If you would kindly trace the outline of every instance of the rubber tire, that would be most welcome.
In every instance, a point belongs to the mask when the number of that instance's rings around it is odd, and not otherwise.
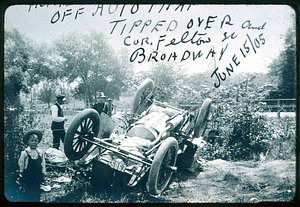
[[[24,134],[23,139],[24,144],[28,145],[28,141],[27,143],[29,136],[30,136],[34,134],[37,135],[38,139],[38,143],[39,142],[42,140],[43,134],[40,130],[32,129],[30,130],[29,130]]]
[[[100,117],[97,111],[93,109],[89,108],[90,109],[85,109],[82,111],[75,117],[67,131],[66,136],[64,142],[64,151],[68,159],[73,160],[78,160],[83,157],[83,156],[93,144],[89,142],[86,143],[86,145],[81,151],[77,152],[73,150],[73,143],[75,135],[75,133],[83,121],[88,119],[89,117],[92,121],[93,123],[92,130],[93,134],[94,132],[94,137],[98,137],[97,136],[100,130]]]
[[[207,119],[209,115],[211,105],[212,101],[211,99],[207,98],[203,103],[197,115],[196,121],[195,124],[194,137],[198,138],[199,137],[204,135],[207,125]]]
[[[136,113],[139,107],[139,105],[140,99],[143,93],[146,88],[150,87],[150,88],[153,92],[154,86],[153,81],[151,79],[147,78],[140,84],[140,85],[136,93],[135,94],[133,102],[132,111],[134,113]]]
[[[148,180],[148,191],[150,195],[158,195],[162,193],[167,187],[172,176],[173,172],[169,171],[168,173],[170,173],[165,181],[161,187],[158,187],[158,182],[159,176],[161,169],[161,165],[166,155],[169,151],[169,149],[174,148],[174,156],[172,160],[171,166],[175,166],[177,157],[178,145],[178,143],[176,139],[172,137],[169,137],[165,140],[164,140],[158,149],[156,153],[152,164],[150,168]]]

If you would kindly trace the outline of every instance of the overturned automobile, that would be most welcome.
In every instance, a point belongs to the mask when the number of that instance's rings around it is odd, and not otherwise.
[[[80,160],[82,164],[93,161],[93,180],[102,179],[111,182],[115,179],[122,178],[128,186],[135,186],[140,180],[146,180],[145,185],[150,195],[159,195],[166,189],[170,182],[173,173],[183,167],[189,168],[195,160],[194,155],[201,142],[207,126],[212,101],[206,98],[198,110],[192,112],[175,107],[155,100],[153,93],[154,85],[152,79],[145,79],[140,85],[134,97],[132,108],[132,112],[130,120],[121,114],[116,114],[110,117],[105,114],[100,114],[94,109],[86,109],[82,111],[75,117],[67,131],[64,144],[64,150],[67,157],[71,160]],[[106,124],[111,124],[110,130],[103,130]]]

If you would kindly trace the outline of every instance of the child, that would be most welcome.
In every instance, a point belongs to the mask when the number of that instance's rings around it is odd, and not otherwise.
[[[25,150],[21,152],[21,155],[18,162],[20,169],[20,177],[22,181],[22,186],[25,192],[24,195],[24,201],[33,202],[40,202],[40,185],[44,179],[45,171],[45,159],[44,152],[36,147],[42,138],[42,132],[38,130],[30,130],[26,132],[23,138],[23,142],[28,146]]]

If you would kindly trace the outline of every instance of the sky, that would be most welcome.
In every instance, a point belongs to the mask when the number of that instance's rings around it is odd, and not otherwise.
[[[182,5],[173,5],[59,5],[18,5],[7,8],[5,15],[5,30],[16,29],[24,35],[39,44],[44,43],[51,45],[56,39],[76,31],[80,33],[88,33],[92,31],[100,32],[106,36],[109,45],[118,53],[125,47],[128,51],[128,61],[132,62],[136,71],[148,69],[153,63],[166,63],[170,62],[180,65],[188,74],[207,72],[224,74],[228,77],[240,72],[252,72],[267,73],[269,64],[280,54],[284,47],[284,36],[295,20],[294,11],[291,7],[283,5]],[[213,74],[210,78],[216,78]]]

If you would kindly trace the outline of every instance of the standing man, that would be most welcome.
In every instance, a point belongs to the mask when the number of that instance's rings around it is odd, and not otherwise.
[[[52,121],[51,128],[53,135],[53,148],[59,149],[60,143],[60,139],[63,143],[64,141],[65,134],[64,125],[65,121],[67,121],[67,118],[65,118],[61,106],[63,103],[64,95],[57,95],[56,97],[57,101],[51,108]]]
[[[100,115],[102,111],[103,112],[107,114],[108,110],[108,107],[106,101],[106,97],[103,92],[100,92],[100,96],[97,96],[97,97],[99,101],[94,104],[93,108],[94,108]]]

